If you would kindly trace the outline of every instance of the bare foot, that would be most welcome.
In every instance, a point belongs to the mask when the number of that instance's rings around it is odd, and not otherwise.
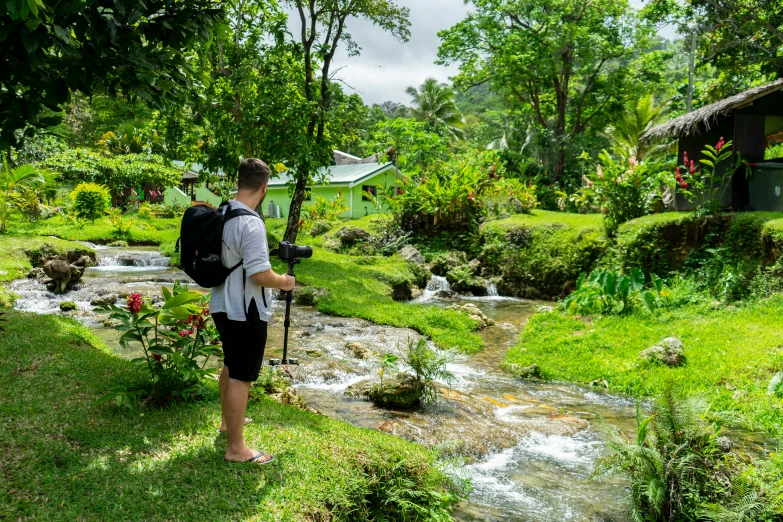
[[[224,461],[232,463],[251,463],[260,465],[267,464],[273,461],[275,457],[260,451],[256,451],[245,448],[245,450],[239,454],[232,454],[226,453],[223,458]]]
[[[222,434],[226,432],[226,428],[225,421],[222,421],[220,427],[218,431],[218,433]],[[244,419],[244,424],[245,426],[253,422],[254,421],[250,418],[245,417],[247,418]]]

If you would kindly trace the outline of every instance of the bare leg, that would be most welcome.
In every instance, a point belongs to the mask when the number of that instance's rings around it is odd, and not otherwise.
[[[223,413],[225,407],[224,403],[225,399],[225,395],[228,384],[229,378],[229,371],[228,367],[224,365],[222,368],[219,378],[220,401],[221,405],[221,422],[219,430],[224,433],[226,429],[225,417]]]
[[[249,392],[250,383],[229,378],[224,395],[222,405],[223,417],[226,423],[227,447],[225,455],[225,459],[229,461],[244,461],[254,457],[257,453],[246,447],[243,437],[244,416]]]

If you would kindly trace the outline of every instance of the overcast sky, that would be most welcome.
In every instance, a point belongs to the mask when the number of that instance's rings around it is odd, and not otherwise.
[[[419,86],[427,77],[433,77],[446,81],[457,72],[456,67],[447,67],[436,65],[437,52],[440,42],[437,32],[450,27],[464,18],[469,9],[462,0],[397,0],[399,4],[410,8],[411,38],[407,43],[398,42],[389,34],[362,20],[352,19],[348,24],[349,32],[362,49],[360,57],[349,58],[342,48],[338,48],[334,69],[343,67],[336,76],[351,87],[344,86],[346,92],[358,92],[367,104],[380,103],[389,100],[406,103],[410,100],[403,90],[410,85]],[[298,15],[291,15],[289,19],[290,30],[298,35],[300,26]],[[631,4],[637,7],[641,6],[641,0],[631,0]]]

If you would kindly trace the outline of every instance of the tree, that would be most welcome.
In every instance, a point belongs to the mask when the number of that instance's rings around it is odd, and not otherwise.
[[[440,83],[434,78],[428,78],[418,89],[410,85],[405,92],[412,97],[412,107],[408,108],[410,115],[419,120],[427,122],[435,129],[444,129],[453,139],[462,139],[464,135],[461,128],[464,123],[462,115],[455,103],[456,94],[446,83]]]
[[[421,122],[407,118],[398,118],[379,122],[367,140],[363,144],[362,154],[367,156],[381,152],[380,161],[393,161],[397,169],[411,176],[424,176],[429,169],[448,158],[449,148],[447,139],[432,131],[426,122]]]
[[[4,157],[3,162],[4,169],[0,174],[0,188],[3,194],[2,211],[2,221],[0,224],[0,233],[6,233],[6,226],[7,216],[11,202],[13,192],[36,183],[43,183],[44,179],[40,172],[30,165],[22,165],[16,168],[10,168],[6,159]]]
[[[612,143],[614,153],[626,159],[634,157],[639,161],[646,159],[651,145],[641,139],[648,130],[665,120],[664,105],[656,105],[653,95],[647,95],[636,100],[632,100],[627,103],[624,112],[619,115],[614,124],[606,129],[606,134]]]
[[[391,33],[395,38],[405,41],[409,38],[409,10],[399,6],[392,0],[286,0],[286,4],[296,9],[301,25],[301,30],[296,46],[302,56],[304,64],[304,74],[300,90],[307,103],[313,104],[313,110],[309,114],[307,123],[299,140],[292,144],[300,151],[295,162],[289,166],[294,174],[294,183],[288,221],[284,237],[288,241],[295,242],[297,236],[299,219],[306,188],[320,169],[331,162],[331,138],[327,133],[327,127],[333,115],[333,97],[332,64],[338,45],[342,42],[346,47],[349,57],[359,55],[360,48],[347,31],[347,22],[351,17],[364,18],[380,28]]]
[[[184,3],[167,0],[83,0],[79,2],[58,2],[39,0],[13,0],[0,5],[0,40],[3,46],[0,65],[0,151],[18,143],[17,132],[24,129],[23,136],[32,133],[29,126],[44,127],[55,125],[61,120],[60,112],[63,104],[69,100],[71,91],[80,91],[89,95],[97,88],[113,95],[119,91],[138,97],[154,106],[163,106],[166,102],[179,97],[194,81],[190,52],[197,43],[209,40],[221,12],[214,0],[192,0]]]
[[[568,148],[575,136],[605,127],[607,114],[627,99],[632,79],[627,69],[652,31],[638,20],[626,0],[608,0],[597,2],[578,0],[471,0],[476,8],[463,21],[440,34],[442,42],[439,52],[439,61],[444,64],[458,63],[461,71],[456,78],[457,86],[464,87],[489,82],[494,91],[502,94],[512,110],[528,115],[539,131],[551,143],[544,161],[556,179],[563,176]]]

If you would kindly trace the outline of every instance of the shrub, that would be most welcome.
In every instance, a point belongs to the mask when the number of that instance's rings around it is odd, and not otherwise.
[[[120,209],[111,209],[108,216],[105,221],[113,228],[116,235],[126,236],[130,233],[134,220],[124,220],[123,213]]]
[[[438,387],[438,381],[447,383],[454,380],[454,375],[447,368],[447,364],[457,360],[457,355],[450,351],[436,352],[427,348],[427,339],[423,337],[416,342],[409,339],[407,347],[402,356],[403,363],[412,371],[416,380],[423,390],[421,401],[425,404],[436,402],[439,396]]]
[[[613,235],[620,224],[649,213],[654,202],[660,199],[663,174],[657,171],[656,163],[639,162],[633,157],[616,161],[605,150],[598,155],[600,162],[593,174],[582,176],[585,184],[577,193],[569,197],[562,192],[560,201],[561,209],[565,209],[567,199],[578,208],[594,212],[598,211],[605,215],[604,225],[608,233]]]
[[[72,212],[79,218],[91,220],[94,224],[95,219],[101,217],[109,208],[111,204],[111,197],[108,188],[102,185],[89,182],[82,182],[71,192],[70,197],[72,201]]]
[[[155,309],[136,292],[130,295],[124,308],[113,305],[96,308],[95,312],[109,312],[111,319],[119,320],[121,324],[114,329],[124,332],[118,343],[126,348],[131,343],[137,343],[145,355],[133,361],[148,370],[148,380],[145,387],[137,389],[115,388],[101,398],[99,402],[115,400],[118,405],[135,409],[140,398],[146,397],[146,402],[160,407],[174,400],[185,400],[197,397],[201,393],[203,379],[217,370],[205,368],[210,356],[219,354],[220,350],[216,347],[218,335],[210,316],[208,306],[209,296],[175,285],[174,294],[163,286],[162,293],[165,301],[161,309]]]
[[[140,206],[138,210],[138,218],[148,220],[153,217],[153,210],[151,204],[145,200]]]
[[[338,220],[343,214],[349,210],[341,191],[331,200],[321,197],[316,197],[313,205],[306,207],[302,210],[302,218],[299,224],[300,231],[310,230],[316,222],[323,221],[329,222]]]

